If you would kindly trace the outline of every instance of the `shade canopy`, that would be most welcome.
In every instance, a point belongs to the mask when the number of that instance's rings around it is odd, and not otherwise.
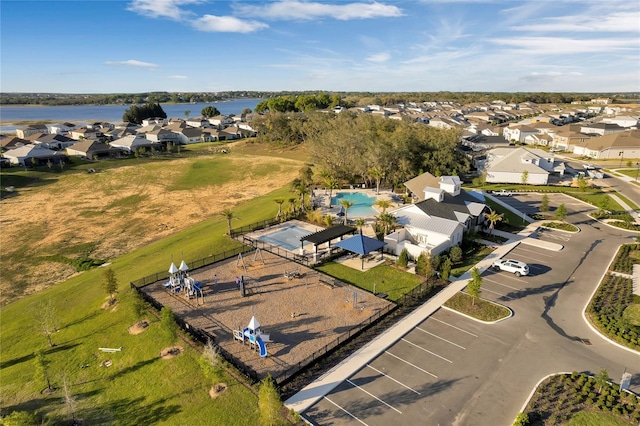
[[[172,262],[168,271],[170,274],[174,274],[179,271],[178,270],[178,269],[174,263]]]
[[[260,324],[255,317],[256,316],[252,316],[252,317],[247,327],[247,328],[251,330],[255,330],[259,328],[260,326]]]
[[[348,251],[362,255],[365,255],[373,251],[378,250],[386,245],[386,243],[377,239],[365,236],[361,234],[357,234],[349,238],[334,244],[334,246],[342,248]]]
[[[316,245],[324,243],[340,237],[347,234],[355,232],[356,228],[344,225],[339,224],[323,230],[311,234],[301,238],[301,241],[308,241]]]
[[[189,269],[187,265],[183,260],[180,265],[179,268],[179,270],[184,272],[189,270],[187,269]]]

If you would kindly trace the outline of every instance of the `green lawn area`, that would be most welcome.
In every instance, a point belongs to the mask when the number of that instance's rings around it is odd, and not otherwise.
[[[317,268],[317,269],[342,281],[372,292],[375,283],[375,291],[378,293],[386,293],[389,300],[395,301],[399,300],[402,296],[417,286],[423,281],[420,277],[410,273],[405,272],[388,265],[380,265],[366,271],[360,271],[344,265],[334,262],[329,262]]]
[[[629,322],[631,325],[640,326],[640,304],[631,304],[624,309],[623,316],[624,320]]]
[[[603,192],[597,191],[599,192],[577,192],[573,191],[571,192],[567,192],[567,194],[573,197],[586,202],[594,206],[600,206],[604,199],[608,199],[608,205],[607,210],[621,212],[626,211],[620,205],[607,194]]]
[[[503,318],[507,318],[511,313],[509,309],[489,301],[477,298],[474,304],[472,304],[472,298],[467,293],[459,292],[444,303],[444,306],[465,314],[480,320],[492,322]]]
[[[640,208],[639,206],[625,196],[621,193],[620,192],[616,192],[615,196],[616,195],[621,199],[633,209],[635,210],[639,210]]]
[[[634,423],[627,422],[620,418],[608,413],[588,411],[581,411],[571,418],[567,425],[568,426],[628,426]]]
[[[461,264],[455,266],[451,271],[451,276],[459,277],[469,270],[484,258],[490,254],[493,250],[486,246],[480,246],[477,251],[476,249],[471,255],[465,256]]]
[[[197,363],[199,352],[184,342],[179,343],[186,349],[183,354],[171,360],[160,360],[158,352],[169,343],[164,341],[158,321],[149,312],[146,317],[151,321],[150,329],[138,335],[130,335],[126,329],[136,321],[127,296],[130,281],[166,269],[172,255],[184,253],[187,263],[239,245],[225,237],[226,221],[217,215],[189,229],[112,260],[110,267],[115,271],[119,285],[119,298],[123,299],[113,311],[100,308],[107,296],[101,287],[103,268],[91,269],[51,288],[3,307],[0,329],[3,345],[0,353],[2,406],[3,415],[12,411],[31,411],[58,424],[71,418],[62,402],[62,374],[66,377],[71,394],[76,398],[76,416],[86,424],[148,424],[195,425],[199,424],[250,425],[257,424],[257,399],[251,391],[230,376],[224,378],[229,387],[226,392],[212,401],[207,393],[210,384],[206,382]],[[278,206],[272,201],[275,197],[288,195],[290,190],[286,187],[250,201],[234,209],[234,226],[251,223],[275,215]],[[49,347],[33,316],[39,305],[50,301],[57,311],[60,331],[53,334],[54,347]],[[40,394],[45,384],[34,378],[33,353],[40,349],[45,350],[53,385],[59,389],[51,394]],[[98,347],[122,347],[122,352],[102,353]],[[111,367],[100,367],[103,361],[112,361]]]
[[[503,220],[495,225],[496,229],[502,229],[508,232],[512,230],[519,231],[525,228],[528,222],[524,221],[523,217],[512,212],[512,211],[505,208],[503,206],[488,198],[486,198],[486,203],[489,207],[491,209],[503,215]]]
[[[541,225],[544,227],[557,229],[562,230],[569,232],[576,232],[579,230],[576,226],[566,222],[545,222]]]
[[[639,169],[635,168],[632,169],[616,169],[616,172],[623,174],[635,180],[637,177],[639,182],[640,182],[640,176]]]

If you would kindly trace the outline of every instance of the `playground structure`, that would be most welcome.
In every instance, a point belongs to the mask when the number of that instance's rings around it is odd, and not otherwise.
[[[187,299],[194,297],[196,305],[200,304],[200,300],[204,304],[203,286],[201,281],[197,281],[193,278],[189,276],[189,270],[188,266],[183,260],[181,263],[179,268],[172,262],[168,271],[170,275],[169,277],[169,281],[162,285],[172,294],[184,294]]]
[[[260,357],[264,358],[268,356],[266,345],[267,342],[271,342],[270,335],[261,332],[260,325],[255,316],[252,316],[248,326],[241,330],[239,329],[233,330],[234,339],[240,341],[244,344],[248,341],[251,349],[259,349]]]

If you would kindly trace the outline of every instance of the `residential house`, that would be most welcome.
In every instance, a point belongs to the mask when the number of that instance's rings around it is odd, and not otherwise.
[[[39,166],[44,165],[50,162],[56,164],[66,159],[65,155],[41,146],[31,144],[13,149],[10,150],[4,153],[4,157],[8,159],[11,164],[23,166]]]
[[[123,153],[130,154],[136,152],[138,152],[143,149],[158,149],[162,146],[160,143],[151,141],[139,135],[129,135],[108,143],[111,146],[120,149]]]
[[[155,124],[161,125],[165,125],[169,122],[166,118],[156,117],[148,117],[150,118],[143,119],[142,122],[142,126],[147,126]]]
[[[68,122],[63,122],[65,123],[58,123],[50,125],[49,126],[49,133],[53,134],[66,135],[72,130],[78,127],[76,124]]]
[[[597,123],[585,123],[581,126],[580,131],[582,133],[592,135],[598,135],[602,136],[607,135],[613,133],[625,131],[625,128],[618,125],[614,123],[599,122]]]
[[[76,143],[78,141],[62,134],[47,134],[45,135],[40,135],[36,138],[32,139],[35,144],[54,150],[62,150]]]
[[[437,178],[429,173],[425,173],[404,184],[419,201],[390,212],[403,228],[385,237],[387,248],[397,255],[405,248],[411,256],[417,258],[421,253],[426,252],[435,255],[441,253],[462,242],[464,232],[481,227],[485,222],[484,214],[487,210],[482,194],[461,191],[461,180],[456,176],[445,176]]]
[[[145,135],[146,139],[153,142],[159,143],[165,146],[168,143],[175,143],[179,140],[177,134],[170,130],[166,128],[160,128],[154,131],[146,132]]]
[[[207,142],[207,134],[203,133],[203,129],[188,126],[179,130],[174,131],[177,137],[177,141],[182,144],[187,144],[203,142]]]
[[[3,151],[17,148],[30,145],[33,145],[33,141],[17,137],[10,138],[4,138],[0,140],[0,147]]]
[[[526,137],[526,136],[535,134],[539,133],[537,129],[531,127],[525,126],[516,125],[503,128],[503,136],[505,140],[509,141],[513,141],[523,143]]]
[[[79,129],[74,129],[70,131],[70,137],[77,140],[96,140],[100,139],[104,136],[101,131],[95,129],[83,128],[77,128]]]
[[[527,176],[526,183],[536,185],[547,185],[549,174],[556,173],[560,175],[564,175],[566,165],[563,161],[555,159],[554,155],[539,149],[520,147],[522,148],[497,148],[488,152],[486,161],[484,165],[486,172],[486,181],[490,183],[514,183],[518,184],[523,183],[523,176]]]
[[[618,132],[599,137],[592,138],[574,147],[573,152],[575,154],[587,156],[596,159],[619,159],[621,166],[625,159],[635,159],[640,158],[640,130],[635,129],[622,132]]]
[[[16,136],[20,138],[25,139],[31,135],[40,133],[45,134],[49,133],[49,130],[47,126],[43,124],[33,124],[20,129],[16,129]]]
[[[120,149],[111,146],[102,142],[91,140],[85,140],[78,142],[73,145],[66,148],[66,151],[69,156],[75,156],[88,159],[102,159],[106,158],[119,157],[121,153]]]
[[[200,117],[187,118],[186,120],[186,124],[190,126],[195,127],[201,128],[208,127],[211,125],[208,119],[204,117],[200,116]]]
[[[210,117],[208,120],[210,124],[217,127],[221,129],[234,124],[234,122],[233,118],[228,116],[222,115],[217,115],[219,116]]]
[[[628,116],[616,116],[612,117],[606,117],[602,119],[602,122],[616,124],[622,127],[627,128],[637,128],[639,124],[639,120],[638,117]]]

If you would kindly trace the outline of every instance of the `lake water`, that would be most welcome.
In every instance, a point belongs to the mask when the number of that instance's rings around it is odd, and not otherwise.
[[[131,105],[76,105],[72,106],[0,106],[0,119],[5,124],[0,127],[0,132],[11,133],[21,126],[12,125],[11,121],[50,121],[57,123],[67,121],[87,123],[85,122],[105,121],[115,123],[121,123],[123,114]],[[239,114],[246,108],[253,110],[262,99],[242,98],[223,102],[187,104],[160,104],[168,117],[177,117],[184,118],[186,109],[190,111],[190,117],[199,116],[202,109],[212,104],[223,114]]]

